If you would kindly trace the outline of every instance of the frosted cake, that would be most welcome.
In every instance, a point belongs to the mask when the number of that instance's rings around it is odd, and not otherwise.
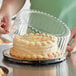
[[[57,37],[53,36],[53,35],[41,33],[42,34],[36,33],[37,34],[29,33],[31,34],[27,34],[18,36],[15,37],[13,42],[13,46],[10,50],[10,55],[16,58],[21,59],[50,59],[59,57],[61,55],[61,51],[58,49],[57,42]]]

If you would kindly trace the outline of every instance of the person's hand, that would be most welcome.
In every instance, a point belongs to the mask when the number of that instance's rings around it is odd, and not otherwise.
[[[74,51],[76,51],[76,27],[74,27],[71,32],[71,34],[69,42],[69,44],[71,40],[74,39],[72,44],[70,46],[68,43],[67,49],[70,53]]]
[[[5,34],[9,33],[9,29],[11,25],[11,20],[10,15],[8,10],[7,13],[4,9],[4,11],[0,10],[0,34]]]
[[[0,34],[7,34],[10,30],[10,32],[13,31],[13,27],[11,25],[11,19],[23,6],[26,0],[3,0],[2,5],[0,11]]]

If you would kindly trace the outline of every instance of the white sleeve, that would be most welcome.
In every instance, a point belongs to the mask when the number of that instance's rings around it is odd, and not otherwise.
[[[21,8],[19,12],[23,10],[24,9],[30,9],[31,4],[30,1],[31,0],[25,0],[25,2],[22,8],[22,10]],[[16,12],[16,15],[13,16],[12,19],[16,19],[15,18],[17,14]]]

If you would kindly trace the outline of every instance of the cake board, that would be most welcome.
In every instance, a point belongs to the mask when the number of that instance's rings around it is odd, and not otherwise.
[[[15,63],[20,64],[29,64],[34,65],[32,64],[37,65],[41,65],[54,64],[59,63],[65,60],[66,60],[66,56],[61,57],[53,59],[49,59],[45,60],[47,59],[41,60],[29,60],[27,59],[23,60],[12,57],[9,52],[11,50],[8,49],[3,51],[4,60]]]

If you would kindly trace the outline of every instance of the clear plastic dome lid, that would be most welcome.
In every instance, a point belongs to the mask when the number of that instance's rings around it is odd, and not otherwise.
[[[14,32],[8,35],[13,39],[14,36],[19,35],[24,35],[26,33],[46,33],[51,34],[57,37],[58,38],[58,42],[57,43],[58,46],[62,51],[64,54],[67,46],[67,45],[70,35],[70,31],[66,24],[65,24],[61,21],[55,17],[46,13],[38,11],[31,10],[27,10],[23,9],[25,10],[20,11],[17,16],[13,26],[14,28]]]

